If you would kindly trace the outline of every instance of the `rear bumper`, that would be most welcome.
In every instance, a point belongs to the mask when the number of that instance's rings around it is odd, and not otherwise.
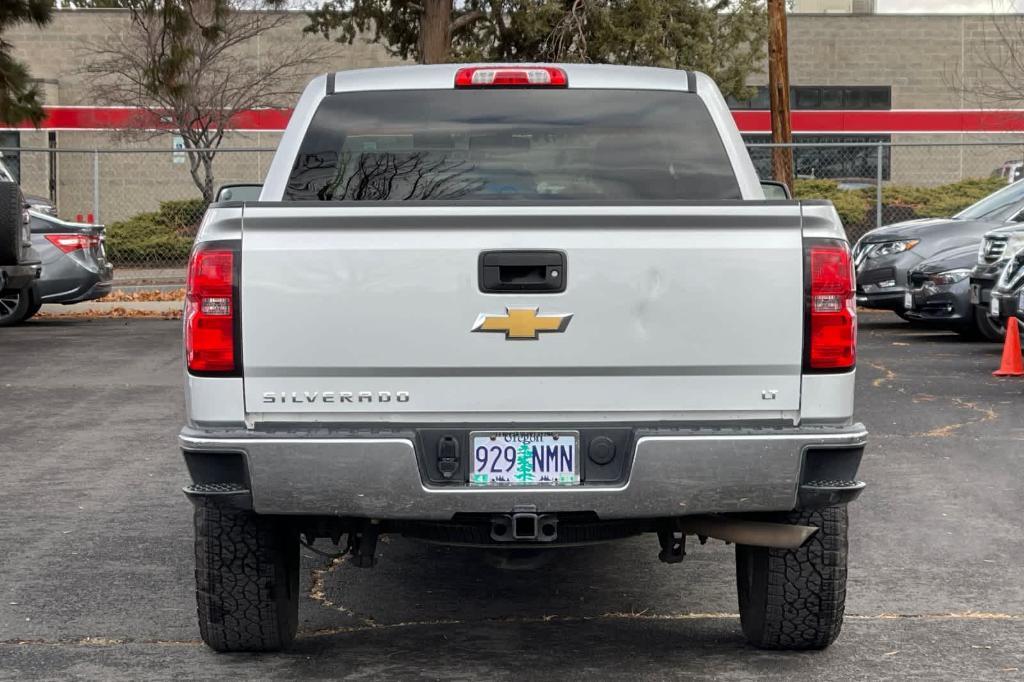
[[[113,285],[112,268],[108,265],[96,270],[89,269],[68,258],[63,258],[54,266],[45,271],[39,285],[40,297],[43,303],[54,304],[70,304],[102,298],[110,293]]]
[[[602,519],[656,518],[715,513],[793,510],[806,492],[807,501],[819,500],[822,484],[854,480],[867,435],[863,425],[855,426],[676,431],[660,430],[639,435],[632,453],[631,468],[624,484],[536,488],[470,488],[464,484],[434,485],[426,483],[419,467],[413,437],[326,437],[318,438],[222,436],[187,429],[178,437],[196,484],[227,484],[250,492],[252,508],[258,513],[449,521],[456,513],[502,513],[529,507],[539,513],[594,512]],[[244,467],[217,467],[218,454],[244,463]],[[224,471],[235,471],[242,481],[212,480]]]
[[[41,271],[41,266],[37,263],[11,266],[4,266],[0,267],[0,289],[6,289],[19,290],[30,284],[39,278]]]
[[[112,287],[112,280],[93,283],[91,286],[85,286],[69,294],[59,295],[52,298],[44,298],[44,303],[59,303],[67,305],[102,298],[111,293]]]

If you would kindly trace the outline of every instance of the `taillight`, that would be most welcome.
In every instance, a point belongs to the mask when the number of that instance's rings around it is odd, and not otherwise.
[[[46,234],[44,238],[64,253],[69,253],[76,250],[82,250],[96,247],[99,243],[99,237],[96,235],[72,234]]]
[[[235,325],[237,309],[235,278],[237,253],[231,249],[225,249],[215,245],[199,245],[192,253],[189,261],[186,290],[185,323],[185,343],[187,367],[190,371],[223,373],[236,371],[235,334]]]
[[[806,351],[804,369],[810,371],[844,371],[854,368],[856,361],[856,334],[857,330],[854,271],[849,246],[844,242],[832,240],[820,240],[805,242],[807,296],[806,305]]]
[[[501,66],[499,67],[472,67],[460,68],[456,73],[454,87],[567,87],[568,80],[565,72],[562,68],[542,66]]]

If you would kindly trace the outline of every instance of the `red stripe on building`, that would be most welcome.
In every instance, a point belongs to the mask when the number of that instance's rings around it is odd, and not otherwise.
[[[1024,131],[1024,110],[897,110],[875,111],[804,111],[792,111],[792,128],[795,133],[887,134],[892,133],[1014,133]],[[733,115],[742,133],[770,133],[769,111],[734,111]]]
[[[151,129],[156,130],[170,127],[166,121],[162,121],[159,116],[137,108],[125,107],[54,106],[44,107],[46,117],[39,128],[45,130],[107,130],[133,128]],[[230,128],[240,130],[263,131],[283,131],[291,115],[291,109],[258,109],[241,112],[232,119]],[[29,123],[14,128],[25,130],[34,129]]]
[[[1024,133],[1024,110],[896,110],[874,111],[820,111],[803,110],[792,113],[792,126],[795,133],[844,134],[929,133]],[[46,130],[99,130],[133,128],[161,129],[170,127],[156,116],[139,109],[124,107],[54,106],[45,108],[47,116],[40,128]],[[232,129],[250,131],[282,131],[286,126],[291,114],[289,109],[261,109],[241,112],[232,121]],[[770,133],[769,112],[760,110],[739,110],[732,113],[742,133]],[[13,127],[13,129],[32,130],[31,124]]]

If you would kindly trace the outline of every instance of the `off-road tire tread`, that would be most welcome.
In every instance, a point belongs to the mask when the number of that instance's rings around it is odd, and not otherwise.
[[[287,647],[294,638],[297,627],[298,555],[298,536],[273,519],[203,501],[197,505],[195,511],[196,596],[201,637],[206,644],[217,651],[273,651]]]
[[[847,509],[845,505],[789,513],[775,520],[795,524],[816,526],[820,529],[801,547],[795,550],[737,547],[737,561],[741,552],[767,552],[767,592],[765,596],[763,618],[745,618],[741,610],[744,633],[754,646],[766,649],[786,650],[823,649],[833,643],[840,633],[845,609],[848,546],[847,537],[848,518]]]

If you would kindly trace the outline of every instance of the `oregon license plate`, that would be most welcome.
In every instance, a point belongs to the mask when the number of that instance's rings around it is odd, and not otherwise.
[[[913,293],[909,292],[905,292],[904,299],[904,308],[908,310],[912,310],[914,306],[914,302]]]
[[[569,431],[551,432],[471,432],[472,456],[469,478],[470,485],[478,486],[539,485],[576,485],[580,484],[578,442],[578,433]]]

